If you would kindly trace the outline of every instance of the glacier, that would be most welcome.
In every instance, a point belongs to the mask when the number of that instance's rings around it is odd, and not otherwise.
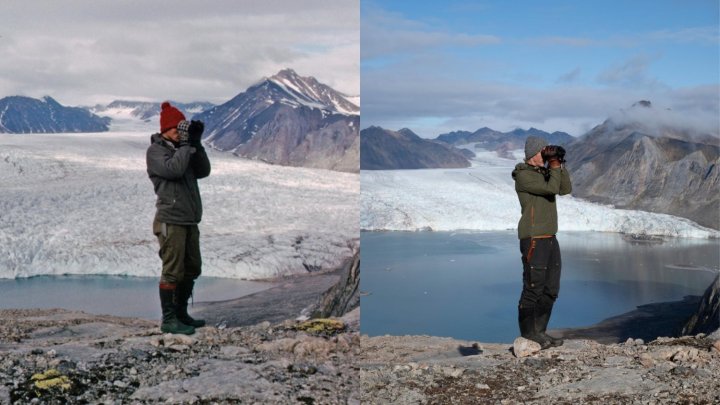
[[[434,230],[439,231],[465,230],[490,231],[516,229],[521,213],[511,174],[514,167],[521,159],[499,158],[495,152],[476,149],[471,168],[459,169],[380,170],[363,170],[360,175],[361,191],[361,210],[360,225],[362,230],[371,231],[387,230],[400,231]],[[703,227],[687,219],[664,214],[633,210],[617,209],[611,206],[594,203],[569,196],[560,196],[557,200],[559,223],[559,231],[583,231],[616,232],[690,238],[720,238],[720,232]],[[522,151],[513,151],[513,156],[522,156]]]
[[[152,185],[146,173],[145,152],[150,142],[150,132],[108,132],[84,134],[66,134],[0,135],[0,191],[0,278],[28,277],[37,275],[92,274],[140,276],[159,276],[161,263],[158,254],[158,243],[152,232],[155,198]],[[204,275],[245,279],[264,279],[336,268],[359,249],[358,220],[359,194],[359,175],[325,170],[277,166],[236,157],[231,154],[208,149],[213,171],[209,177],[199,181],[205,214],[200,227]]]

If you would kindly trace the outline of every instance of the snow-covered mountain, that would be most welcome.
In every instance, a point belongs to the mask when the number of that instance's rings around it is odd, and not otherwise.
[[[0,99],[0,133],[48,133],[71,132],[102,132],[108,130],[109,119],[100,117],[82,108],[76,107],[65,107],[49,96],[38,99],[20,96],[11,96]]]
[[[318,108],[325,109],[349,115],[359,115],[361,108],[349,101],[348,96],[337,91],[326,85],[319,82],[313,77],[301,77],[293,69],[283,69],[275,75],[262,81],[268,80],[283,88],[284,92],[292,97],[287,102]]]
[[[122,100],[116,100],[106,105],[99,104],[87,109],[91,112],[98,115],[110,118],[110,131],[157,131],[159,124],[159,118],[161,102],[153,102]],[[189,120],[195,115],[212,108],[213,104],[206,102],[179,103],[171,101],[174,106],[184,112],[184,113]]]
[[[157,254],[158,245],[151,228],[156,198],[146,172],[145,152],[150,143],[150,133],[111,132],[100,134],[43,134],[35,136],[0,135],[0,207],[2,211],[0,231],[0,278],[26,277],[45,274],[91,274],[159,276],[161,264]],[[199,182],[205,212],[200,227],[202,234],[203,273],[208,276],[254,279],[335,269],[358,250],[358,230],[359,180],[357,174],[305,168],[290,168],[237,158],[231,154],[208,149],[213,173]]]
[[[361,130],[361,169],[368,170],[411,169],[434,168],[456,168],[469,167],[470,163],[463,152],[445,143],[421,138],[409,129],[405,128],[398,131],[393,131],[374,126]]]
[[[302,77],[290,69],[286,69],[273,76],[263,79],[227,102],[195,116],[205,122],[204,141],[214,148],[224,151],[231,151],[236,155],[283,165],[323,168],[344,171],[357,171],[359,166],[359,107],[348,100],[346,96],[319,82],[314,77]]]
[[[518,160],[498,157],[495,152],[481,151],[472,161],[474,167],[461,169],[405,170],[361,171],[361,205],[360,228],[367,230],[394,230],[411,231],[429,229],[441,231],[460,230],[492,231],[497,230],[515,230],[521,215],[520,208],[511,173]],[[720,238],[720,232],[703,227],[687,219],[669,215],[642,211],[619,209],[568,196],[560,196],[557,201],[560,232],[567,231],[589,231],[639,233],[680,237]]]
[[[680,126],[681,116],[673,117],[671,111],[655,109],[649,101],[642,101],[608,119],[569,145],[567,158],[573,177],[573,195],[602,203],[610,203],[621,208],[639,209],[681,216],[715,229],[720,229],[720,136]]]

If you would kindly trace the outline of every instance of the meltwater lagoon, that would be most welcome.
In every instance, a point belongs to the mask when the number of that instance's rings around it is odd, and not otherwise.
[[[361,237],[362,254],[361,299],[361,332],[370,335],[433,335],[488,342],[511,342],[519,333],[517,323],[517,307],[522,285],[522,268],[516,231],[484,232],[459,232],[362,232]],[[563,263],[560,294],[555,306],[549,328],[585,327],[635,309],[639,305],[680,300],[686,295],[701,295],[718,272],[720,261],[720,241],[712,239],[668,238],[661,243],[630,242],[617,233],[581,232],[558,233]]]

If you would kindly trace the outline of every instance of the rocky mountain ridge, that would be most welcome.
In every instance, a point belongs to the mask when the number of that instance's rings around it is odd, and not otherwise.
[[[160,111],[162,102],[154,102],[123,100],[116,100],[106,105],[100,104],[94,106],[88,109],[93,113],[101,116],[106,115],[110,117],[119,116],[125,116],[134,118],[145,122],[152,121],[155,125],[159,119]],[[197,102],[183,103],[170,101],[172,105],[185,113],[188,119],[191,119],[193,115],[198,114],[213,107],[213,104],[206,102]]]
[[[292,70],[286,69],[273,76],[265,78],[227,102],[195,116],[195,118],[205,122],[204,141],[212,147],[224,151],[230,151],[236,155],[282,165],[322,168],[343,171],[355,172],[359,170],[359,107],[347,100],[345,95],[319,82],[314,77],[302,77]]]
[[[499,150],[512,150],[523,149],[525,141],[528,136],[535,136],[543,138],[551,144],[564,146],[574,140],[574,137],[564,132],[558,131],[551,133],[534,128],[526,130],[520,128],[507,132],[502,132],[491,129],[487,127],[483,127],[473,132],[465,131],[455,131],[439,135],[434,139],[456,146],[474,144],[474,149]]]
[[[85,132],[108,132],[110,119],[96,115],[83,108],[63,106],[51,97],[46,96],[41,99],[37,99],[21,96],[11,96],[0,99],[0,133],[40,133]]]
[[[680,216],[693,220],[703,226],[720,229],[720,169],[720,138],[711,134],[699,134],[679,127],[651,125],[631,120],[619,120],[610,118],[567,146],[568,166],[571,171],[573,180],[573,195],[593,201],[612,204],[619,208],[637,209]],[[649,102],[636,105],[632,108],[650,109],[654,107]]]
[[[422,138],[406,127],[398,131],[393,131],[374,126],[361,130],[361,169],[366,170],[416,169],[429,168],[461,168],[470,166],[468,159],[461,151],[447,144]]]

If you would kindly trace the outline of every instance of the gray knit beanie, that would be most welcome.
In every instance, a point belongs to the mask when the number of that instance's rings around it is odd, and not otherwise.
[[[524,151],[525,151],[525,161],[531,158],[541,151],[544,147],[548,145],[547,141],[542,138],[534,136],[529,136],[526,140]]]

